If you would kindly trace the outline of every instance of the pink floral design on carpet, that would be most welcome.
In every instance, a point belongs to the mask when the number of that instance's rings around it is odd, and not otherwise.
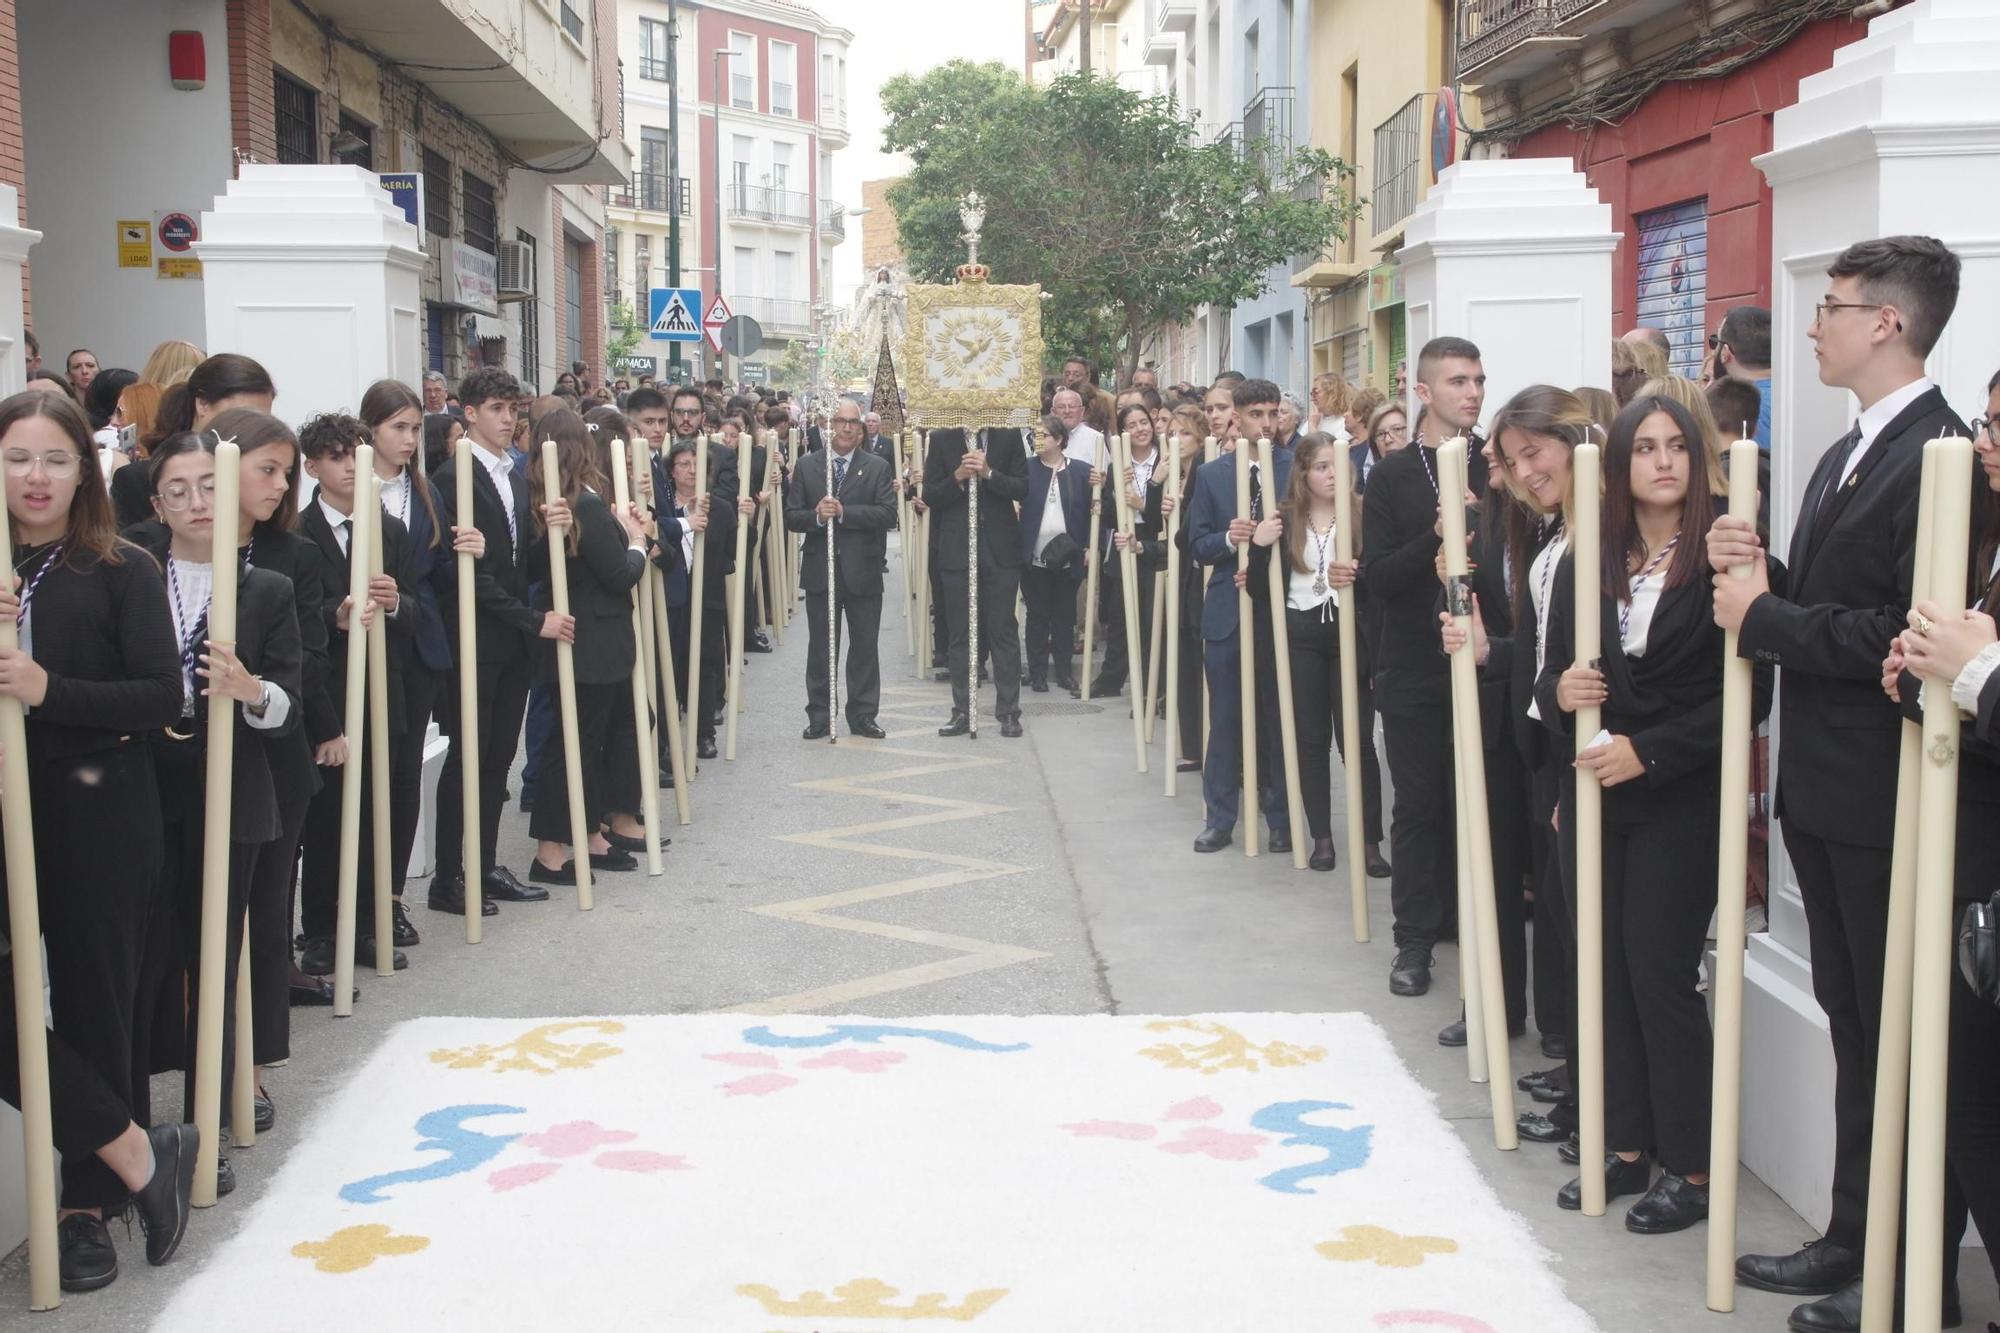
[[[1224,1114],[1224,1108],[1212,1098],[1203,1096],[1172,1103],[1162,1112],[1159,1124],[1096,1119],[1059,1126],[1078,1137],[1104,1138],[1132,1142],[1158,1141],[1155,1146],[1161,1151],[1181,1156],[1203,1156],[1216,1160],[1233,1162],[1254,1160],[1271,1139],[1268,1135],[1228,1131],[1197,1122],[1213,1121]]]
[[[726,1097],[766,1096],[797,1085],[801,1081],[799,1075],[783,1072],[787,1066],[778,1056],[765,1052],[709,1052],[701,1058],[737,1068],[761,1071],[719,1085]],[[906,1061],[909,1057],[901,1051],[842,1048],[796,1061],[790,1068],[799,1071],[837,1070],[852,1074],[871,1075],[882,1073]]]

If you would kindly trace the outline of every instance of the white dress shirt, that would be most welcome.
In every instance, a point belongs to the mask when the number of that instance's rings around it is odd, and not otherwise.
[[[1566,530],[1552,540],[1532,561],[1530,571],[1530,592],[1536,627],[1535,650],[1536,673],[1538,677],[1546,662],[1546,644],[1554,570],[1567,550],[1568,534]],[[1542,719],[1537,703],[1531,696],[1526,709],[1527,716],[1536,720]]]
[[[184,646],[206,616],[211,606],[214,576],[213,564],[188,562],[168,556],[170,603],[177,643]],[[259,700],[243,709],[243,719],[254,729],[276,729],[289,717],[290,695],[264,680]],[[193,716],[197,689],[206,688],[204,679],[194,674],[194,664],[198,663],[202,645],[195,644],[193,657],[183,662],[183,716]],[[262,707],[261,715],[252,709]]]
[[[511,480],[513,473],[512,458],[504,448],[497,455],[483,446],[475,443],[473,454],[485,468],[498,493],[509,524],[510,536],[517,546],[519,541],[519,519],[515,512]],[[514,554],[509,551],[510,562]]]
[[[1041,552],[1055,535],[1067,531],[1066,517],[1064,512],[1059,482],[1064,468],[1053,468],[1038,457],[1035,464],[1050,472],[1044,508],[1035,544],[1035,564],[1042,565]]]
[[[399,519],[407,530],[410,524],[413,489],[412,473],[406,469],[395,478],[382,483],[381,502],[385,511]]]
[[[1069,459],[1084,462],[1091,470],[1104,470],[1106,453],[1104,436],[1088,425],[1080,423],[1069,435],[1065,441],[1064,452]]]
[[[1929,378],[1920,376],[1917,380],[1887,395],[1862,412],[1857,421],[1859,436],[1843,462],[1836,488],[1846,484],[1859,461],[1884,429],[1910,404],[1935,386]]]
[[[1333,586],[1328,572],[1334,560],[1336,545],[1335,527],[1328,527],[1321,545],[1321,535],[1309,528],[1301,551],[1309,568],[1304,571],[1291,571],[1288,578],[1286,604],[1290,610],[1307,611],[1326,608],[1338,608],[1338,592]],[[1314,586],[1316,580],[1324,580],[1325,592],[1315,592]],[[1275,551],[1272,558],[1282,558]]]

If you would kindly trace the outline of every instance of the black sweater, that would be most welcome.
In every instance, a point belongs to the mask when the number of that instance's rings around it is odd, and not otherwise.
[[[122,544],[115,564],[78,551],[45,575],[34,594],[30,609],[33,659],[50,675],[44,702],[27,711],[26,736],[32,760],[53,760],[102,751],[139,734],[169,725],[180,716],[182,689],[179,658],[161,570],[144,551]],[[40,564],[30,551],[21,565],[31,573]]]

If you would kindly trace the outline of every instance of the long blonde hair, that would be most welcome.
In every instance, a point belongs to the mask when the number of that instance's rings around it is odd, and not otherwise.
[[[207,356],[201,348],[182,340],[168,340],[160,343],[152,350],[139,376],[139,383],[153,385],[163,390],[184,382],[189,375]]]

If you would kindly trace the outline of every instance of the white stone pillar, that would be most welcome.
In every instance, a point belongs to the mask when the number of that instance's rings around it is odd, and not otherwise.
[[[207,351],[249,354],[266,367],[278,388],[274,412],[294,425],[323,410],[357,408],[362,391],[377,378],[393,377],[418,387],[423,345],[420,281],[424,261],[419,231],[402,216],[372,174],[355,166],[246,165],[202,219],[202,238],[194,248],[203,265]]]
[[[1403,268],[1408,352],[1414,393],[1416,359],[1424,343],[1436,336],[1466,337],[1480,347],[1489,384],[1485,413],[1488,418],[1515,392],[1533,383],[1610,386],[1610,345],[1612,341],[1612,261],[1620,236],[1612,227],[1611,210],[1566,159],[1466,160],[1446,169],[1408,221],[1398,261]]]
[[[1986,384],[2000,360],[1990,335],[1989,313],[2000,298],[2000,85],[1994,84],[1989,53],[2000,43],[2000,12],[1987,0],[1918,0],[1873,20],[1865,37],[1835,52],[1831,67],[1802,81],[1797,102],[1774,116],[1773,149],[1755,160],[1772,188],[1773,439],[1771,512],[1774,550],[1787,549],[1808,479],[1824,451],[1849,428],[1860,406],[1850,393],[1823,386],[1807,330],[1827,286],[1826,267],[1845,246],[1877,236],[1912,233],[1939,237],[1965,265],[1957,312],[1929,361],[1929,372],[1963,417],[1984,412]],[[1788,862],[1774,853],[1769,933],[1751,936],[1746,966],[1743,1162],[1811,1223],[1822,1224],[1830,1202],[1833,1064],[1824,1015],[1813,998],[1805,921]]]

